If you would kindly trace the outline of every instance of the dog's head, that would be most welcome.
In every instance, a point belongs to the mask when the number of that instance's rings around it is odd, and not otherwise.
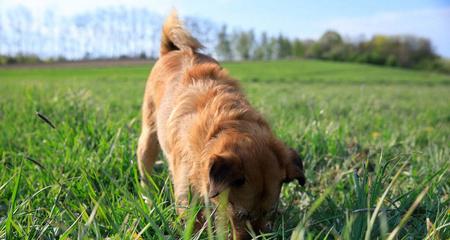
[[[276,210],[282,185],[284,183],[296,180],[302,185],[305,185],[305,180],[302,161],[296,151],[287,147],[282,143],[275,139],[260,142],[243,138],[229,139],[223,143],[216,153],[211,155],[209,167],[209,196],[213,202],[217,203],[219,194],[228,189],[228,214],[231,220],[235,235],[239,239],[249,239],[248,230],[249,223],[256,233],[268,231],[270,227],[270,221],[273,214]]]

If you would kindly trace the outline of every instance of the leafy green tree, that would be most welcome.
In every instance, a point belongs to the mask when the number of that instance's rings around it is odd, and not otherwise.
[[[266,32],[263,32],[261,35],[259,44],[256,48],[255,50],[254,57],[257,60],[268,60],[271,58],[270,53],[270,45],[268,37]]]
[[[232,60],[233,58],[232,50],[231,47],[231,43],[228,36],[227,29],[226,25],[223,25],[217,36],[218,39],[217,40],[218,42],[216,46],[216,51],[220,58],[224,60]]]
[[[337,60],[339,55],[341,55],[343,47],[342,48],[343,42],[341,35],[335,31],[330,31],[330,30],[325,32],[319,40],[318,43],[319,45],[317,50],[318,52],[319,57],[325,59]]]
[[[254,33],[251,29],[250,31],[244,31],[237,34],[236,46],[236,50],[241,60],[250,60],[252,56],[252,52],[255,40]]]
[[[300,57],[304,57],[305,53],[305,47],[302,41],[298,39],[294,39],[292,43],[292,54],[293,56],[298,58]]]
[[[285,37],[280,34],[278,38],[277,39],[278,52],[277,53],[277,58],[280,59],[286,58],[292,56],[292,48],[291,43],[289,39]]]

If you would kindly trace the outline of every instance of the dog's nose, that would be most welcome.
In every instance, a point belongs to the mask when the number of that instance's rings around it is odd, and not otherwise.
[[[264,226],[264,231],[267,232],[271,231],[273,226],[271,221],[268,221]]]
[[[264,233],[269,232],[271,231],[273,226],[272,227],[272,222],[270,221],[260,221],[259,223],[255,224],[255,231],[256,229],[259,233],[260,232]]]

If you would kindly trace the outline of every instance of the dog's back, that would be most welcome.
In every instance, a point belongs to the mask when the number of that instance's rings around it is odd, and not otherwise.
[[[206,188],[198,173],[206,170],[208,163],[201,160],[205,145],[211,136],[219,127],[221,122],[239,117],[243,118],[244,114],[253,121],[264,122],[261,117],[253,111],[241,92],[237,81],[231,79],[226,71],[213,58],[197,52],[203,46],[184,29],[176,14],[172,13],[166,21],[163,27],[160,52],[161,56],[154,67],[147,83],[144,107],[153,103],[155,110],[155,128],[160,146],[168,160],[171,172],[182,171],[189,176],[189,180],[200,184],[194,184],[199,192],[206,194]],[[147,109],[143,109],[144,115]],[[178,162],[183,160],[183,164]]]

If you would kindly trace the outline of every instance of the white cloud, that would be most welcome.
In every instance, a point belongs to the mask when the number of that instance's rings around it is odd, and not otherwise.
[[[450,23],[450,8],[445,8],[443,9],[430,9],[401,12],[387,12],[365,17],[354,17],[340,18],[327,21],[321,24],[322,27],[326,27],[347,32],[383,33],[392,34],[418,32],[430,32],[430,28],[437,28],[441,31],[445,31],[442,27]]]

